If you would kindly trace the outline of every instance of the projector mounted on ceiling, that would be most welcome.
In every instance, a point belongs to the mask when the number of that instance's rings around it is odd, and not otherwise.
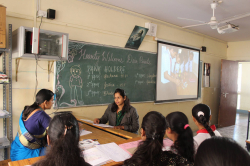
[[[219,34],[230,33],[235,32],[239,30],[239,27],[232,24],[228,24],[221,27],[218,27],[217,30]]]

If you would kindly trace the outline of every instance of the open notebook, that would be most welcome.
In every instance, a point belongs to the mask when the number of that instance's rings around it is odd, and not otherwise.
[[[109,144],[96,145],[96,147],[89,149],[86,150],[82,152],[84,156],[85,161],[94,166],[97,166],[102,165],[108,162],[113,161],[118,162],[123,161],[131,157],[132,156],[117,145],[118,144],[112,143],[107,143]]]

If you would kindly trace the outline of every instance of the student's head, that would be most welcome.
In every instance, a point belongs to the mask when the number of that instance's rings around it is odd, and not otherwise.
[[[48,142],[53,146],[57,141],[61,139],[63,140],[68,138],[75,139],[71,141],[73,142],[71,143],[77,143],[78,145],[79,139],[79,128],[78,123],[75,117],[70,113],[60,113],[60,114],[53,116],[55,117],[51,120],[48,131]]]
[[[48,135],[47,138],[49,146],[47,149],[47,152],[45,158],[36,165],[41,166],[63,166],[74,165],[76,166],[85,165],[85,161],[84,160],[80,155],[81,155],[81,151],[79,147],[78,148],[79,138],[79,128],[78,123],[75,117],[70,113],[61,113],[59,114],[54,116],[50,123],[48,131]]]
[[[124,162],[125,164],[128,163],[133,163],[136,165],[152,165],[152,161],[157,159],[160,155],[158,155],[162,152],[163,142],[163,138],[165,133],[166,127],[166,120],[164,116],[160,113],[155,111],[151,111],[146,114],[143,119],[141,126],[141,134],[142,140],[139,145],[136,151],[132,157]]]
[[[200,104],[202,103],[195,105],[192,110],[193,121],[194,121],[197,126],[201,125],[201,126],[205,127],[205,128],[209,133],[211,136],[215,136],[214,132],[212,130],[209,126],[209,121],[211,118],[211,112],[210,107],[205,104]]]
[[[36,95],[36,100],[33,104],[29,106],[25,106],[24,109],[23,114],[22,116],[23,120],[27,119],[27,118],[34,110],[39,108],[39,106],[45,109],[50,109],[52,107],[53,103],[53,99],[54,93],[51,91],[47,89],[41,89]]]
[[[117,88],[114,93],[114,102],[112,106],[111,111],[116,112],[119,106],[123,106],[123,110],[122,111],[126,112],[126,110],[127,112],[130,106],[130,102],[127,96],[126,95],[125,91],[123,89]]]
[[[141,126],[141,136],[144,141],[147,139],[152,141],[159,140],[161,143],[165,134],[166,128],[166,120],[164,116],[160,113],[155,111],[152,111],[148,113],[144,116]]]
[[[189,54],[189,60],[192,61],[194,56],[194,55],[193,51],[190,51]]]
[[[189,124],[188,119],[184,113],[180,112],[172,112],[166,116],[167,126],[166,135],[175,142],[172,148],[175,148],[178,152],[178,154],[187,159],[191,162],[194,160],[194,149],[193,134],[191,129],[189,126]]]
[[[195,166],[245,166],[250,165],[250,157],[246,150],[244,149],[232,139],[224,137],[213,137],[209,139],[207,139],[202,142],[198,149],[195,159]]]
[[[177,52],[178,54],[178,49],[176,47],[172,47],[170,49],[169,48],[170,54],[172,58],[176,58]]]

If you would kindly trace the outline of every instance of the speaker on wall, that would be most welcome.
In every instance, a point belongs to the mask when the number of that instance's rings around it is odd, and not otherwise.
[[[206,47],[204,46],[202,46],[201,49],[202,52],[206,52]]]

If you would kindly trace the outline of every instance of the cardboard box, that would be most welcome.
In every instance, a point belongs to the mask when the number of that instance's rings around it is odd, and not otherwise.
[[[6,7],[2,5],[0,5],[0,48],[6,48]]]

